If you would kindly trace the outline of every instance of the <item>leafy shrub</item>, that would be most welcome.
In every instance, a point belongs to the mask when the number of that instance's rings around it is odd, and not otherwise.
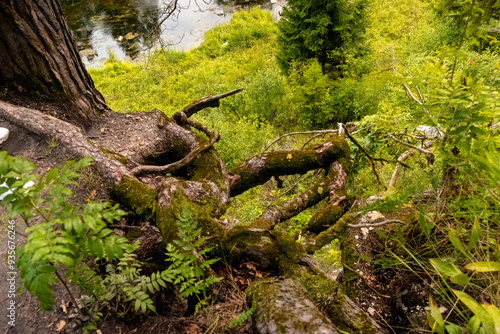
[[[67,202],[74,195],[68,186],[76,183],[73,179],[79,176],[78,169],[90,165],[91,159],[86,157],[78,162],[69,161],[61,169],[55,168],[49,170],[45,177],[39,178],[31,173],[36,167],[22,158],[7,156],[7,152],[0,152],[0,182],[4,182],[0,188],[0,192],[4,193],[10,190],[11,194],[4,197],[1,204],[8,207],[9,214],[13,219],[20,214],[25,222],[36,215],[42,222],[27,228],[27,243],[18,248],[18,265],[21,269],[20,275],[27,290],[33,295],[37,296],[42,308],[46,310],[52,309],[54,302],[53,290],[55,282],[60,281],[66,286],[66,282],[58,273],[58,268],[62,266],[68,269],[66,275],[73,285],[79,284],[81,289],[88,294],[102,293],[102,278],[85,262],[101,260],[113,261],[122,257],[124,253],[132,251],[136,248],[124,238],[119,238],[106,226],[126,214],[116,205],[112,206],[109,202],[101,203],[89,202],[83,207]],[[30,181],[39,180],[36,184],[24,188]]]
[[[190,219],[188,213],[184,210],[178,222],[179,238],[167,246],[167,261],[172,263],[166,270],[154,273],[150,276],[141,275],[141,265],[132,252],[138,247],[129,243],[127,239],[118,237],[106,226],[122,217],[125,212],[107,202],[97,203],[90,201],[82,207],[69,201],[73,194],[68,186],[77,183],[73,180],[80,176],[78,170],[91,164],[91,158],[84,158],[78,162],[68,161],[63,167],[50,169],[45,177],[37,177],[32,172],[36,167],[22,158],[7,156],[7,152],[0,152],[0,194],[5,194],[1,204],[7,206],[10,217],[14,218],[20,215],[25,222],[36,216],[42,221],[26,230],[28,235],[26,244],[18,247],[17,252],[18,258],[17,265],[20,269],[20,275],[27,290],[39,300],[42,309],[51,310],[54,304],[53,290],[58,281],[64,285],[76,306],[78,304],[68,287],[68,281],[73,286],[78,285],[87,296],[83,298],[83,303],[92,318],[86,329],[95,329],[95,322],[101,318],[103,309],[114,309],[120,317],[126,315],[132,302],[136,312],[156,311],[150,295],[166,286],[166,282],[180,285],[181,296],[202,295],[210,285],[223,278],[205,277],[205,270],[217,259],[200,260],[211,248],[200,248],[207,238],[198,238],[202,229],[196,229],[196,223]],[[102,277],[99,273],[98,265],[106,263],[106,271]],[[65,267],[66,273],[64,277],[57,271]],[[9,264],[13,266],[16,259],[10,258]]]

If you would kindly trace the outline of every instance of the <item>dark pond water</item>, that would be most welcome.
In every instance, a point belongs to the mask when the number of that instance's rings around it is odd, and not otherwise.
[[[109,51],[121,59],[140,59],[147,51],[159,46],[183,49],[188,49],[200,44],[204,33],[215,25],[228,21],[234,11],[245,10],[257,5],[271,10],[276,18],[286,0],[178,0],[176,8],[171,0],[61,0],[63,11],[70,27],[74,34],[81,56],[88,68],[102,64],[108,57]],[[172,15],[168,16],[171,11]]]

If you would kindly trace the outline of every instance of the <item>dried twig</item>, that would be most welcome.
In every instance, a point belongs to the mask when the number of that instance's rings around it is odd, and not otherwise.
[[[370,126],[367,126],[358,130],[355,131],[351,133],[351,135],[355,135],[356,134],[372,127],[372,125],[368,125]]]
[[[427,150],[422,147],[416,146],[406,142],[400,140],[391,134],[389,133],[386,135],[395,141],[405,146],[409,147],[418,151],[425,154],[427,160],[429,164],[433,164],[435,157],[433,153]]]
[[[374,160],[371,156],[357,141],[349,132],[346,128],[345,134],[347,135],[347,136],[351,141],[355,145],[359,148],[359,150],[363,152],[370,162],[375,176],[378,182],[382,187],[386,188],[381,181],[379,176],[376,170],[376,166],[375,165]]]
[[[396,183],[399,170],[401,166],[399,165],[397,165],[394,170],[393,174],[390,180],[388,187],[388,189],[393,189]],[[398,159],[398,160],[404,162],[404,161],[415,153],[415,151],[411,150],[406,150]]]
[[[410,89],[407,85],[403,83],[403,87],[404,87],[411,98],[417,103],[421,105],[423,105],[423,101],[422,103],[418,98],[416,98]]]
[[[377,223],[358,224],[348,224],[348,227],[355,228],[361,228],[378,227],[383,226],[387,224],[394,223],[399,223],[404,224],[406,223],[402,221],[397,219],[392,219]]]
[[[414,101],[420,105],[422,105],[424,104],[423,97],[421,101],[417,98],[415,96],[412,92],[410,88],[405,84],[403,82],[403,86],[406,90],[409,95]],[[423,109],[426,113],[430,113],[429,112],[424,106]],[[421,97],[420,91],[417,86],[417,89]]]

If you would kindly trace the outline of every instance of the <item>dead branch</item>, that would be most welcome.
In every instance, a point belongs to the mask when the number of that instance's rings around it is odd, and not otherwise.
[[[408,94],[414,101],[420,105],[422,105],[424,104],[423,100],[424,99],[420,100],[417,98],[415,96],[412,92],[410,88],[405,84],[403,82],[403,87],[404,87]],[[429,113],[427,109],[424,106],[423,110],[427,113]],[[421,97],[420,91],[417,86],[417,89]]]
[[[310,142],[316,138],[320,137],[324,137],[327,133],[319,133],[315,135],[310,138],[302,145],[301,149],[304,149]]]
[[[415,97],[411,90],[407,85],[403,83],[403,87],[404,87],[411,98],[417,103],[421,105],[423,105],[423,101],[422,103],[417,97]]]
[[[234,90],[217,95],[204,97],[192,103],[181,110],[182,111],[175,113],[173,117],[176,121],[179,113],[182,112],[189,118],[197,112],[205,108],[210,107],[220,107],[220,100],[227,97],[241,92],[244,88],[240,88]]]
[[[284,203],[276,205],[272,205],[267,208],[265,212],[252,222],[251,227],[270,230],[277,224],[293,217],[308,208],[318,203],[326,197],[330,197],[330,202],[336,202],[330,205],[338,206],[342,200],[346,199],[346,189],[347,175],[340,163],[336,161],[331,166],[326,177],[322,178],[307,190],[296,197]]]
[[[344,127],[346,136],[351,140],[351,142],[359,148],[361,152],[363,152],[370,162],[373,171],[379,184],[385,189],[388,189],[382,183],[378,174],[376,170],[376,167],[374,161],[385,162],[394,162],[398,163],[407,168],[411,169],[408,165],[403,162],[398,160],[394,161],[389,160],[382,158],[375,158],[370,155],[349,132],[347,128],[343,125]]]
[[[349,156],[349,148],[347,143],[343,138],[332,136],[329,141],[306,149],[268,152],[260,154],[240,164],[229,171],[230,177],[231,196],[235,196],[249,189],[266,182],[272,177],[282,175],[304,174],[310,170],[322,168],[328,168],[328,165],[335,161]]]
[[[187,106],[182,110],[175,113],[173,117],[177,124],[184,126],[191,126],[207,135],[209,141],[198,146],[181,159],[175,162],[163,166],[149,165],[141,165],[134,168],[130,171],[134,175],[140,175],[148,172],[165,173],[171,173],[176,171],[190,163],[196,156],[210,148],[219,140],[220,136],[218,132],[210,130],[209,128],[194,120],[190,119],[192,115],[201,110],[208,107],[219,107],[221,98],[222,99],[240,92],[244,89],[241,88],[213,96],[208,96],[200,99]]]
[[[349,227],[354,228],[360,228],[379,227],[387,224],[394,223],[399,223],[404,224],[406,223],[402,221],[397,219],[392,219],[377,223],[359,224],[348,224]]]
[[[357,130],[351,133],[351,135],[354,135],[363,131],[372,127],[372,125],[368,125],[370,126],[367,126],[363,128]]]
[[[393,189],[396,183],[398,174],[400,167],[400,165],[397,165],[394,170],[393,174],[389,183],[388,189]],[[415,153],[415,151],[411,150],[406,150],[398,159],[398,160],[403,162],[404,161]]]
[[[376,167],[374,162],[374,158],[372,158],[370,154],[365,150],[349,132],[350,131],[346,130],[345,133],[352,143],[357,146],[359,150],[363,152],[370,162],[373,172],[379,184],[380,185],[385,188],[385,187],[382,183],[378,174],[376,170]]]
[[[417,84],[416,87],[416,88],[419,94],[420,100],[422,103],[425,103],[424,99],[418,86]]]
[[[416,146],[406,142],[404,142],[400,140],[391,134],[389,133],[386,135],[395,141],[405,146],[409,147],[418,151],[425,154],[427,160],[429,164],[433,164],[435,157],[433,153],[427,150],[422,147]]]

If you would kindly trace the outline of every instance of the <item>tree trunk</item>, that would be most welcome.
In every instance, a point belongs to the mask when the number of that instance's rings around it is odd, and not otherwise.
[[[108,110],[103,97],[96,89],[77,51],[72,35],[65,21],[58,0],[2,0],[0,4],[0,84],[9,90],[32,96],[40,97],[46,100],[62,102],[69,107],[65,119],[75,124],[87,126],[102,112]]]

